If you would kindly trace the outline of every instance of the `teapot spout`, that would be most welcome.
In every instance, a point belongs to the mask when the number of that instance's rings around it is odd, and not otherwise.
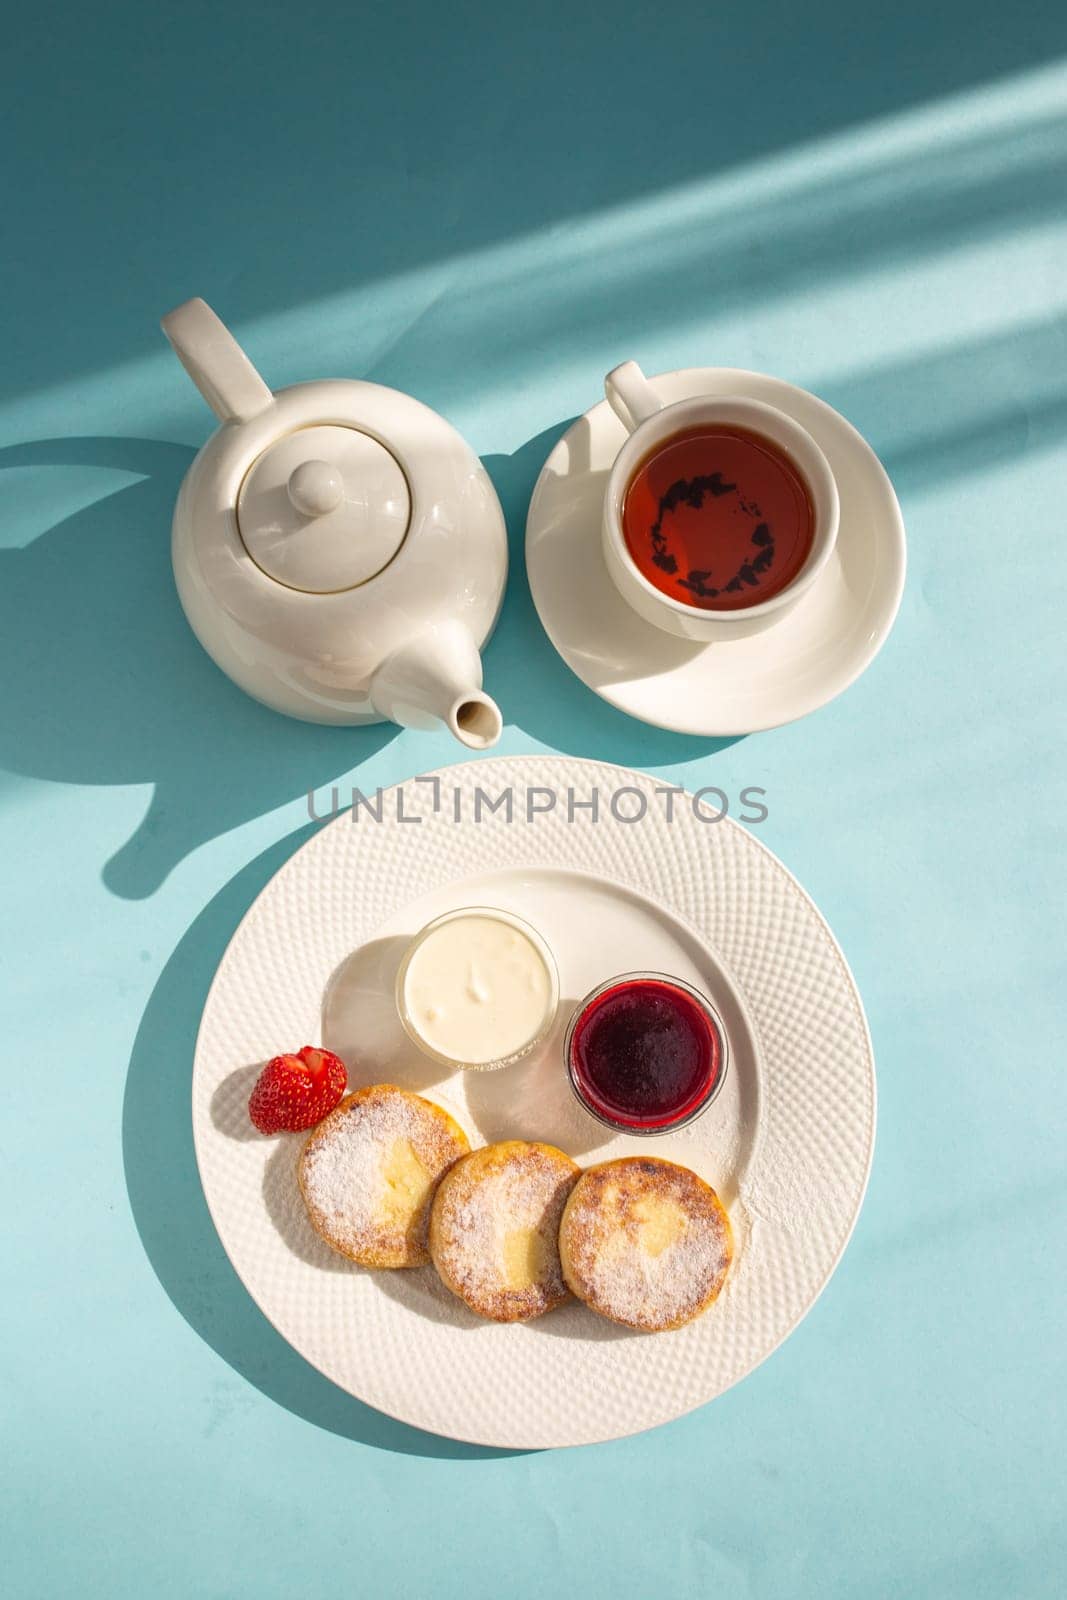
[[[443,723],[464,746],[474,750],[487,749],[498,741],[503,727],[501,712],[493,699],[482,691],[482,664],[471,630],[459,622],[451,621],[430,626],[387,657],[375,673],[370,686],[370,700],[380,715],[407,727],[427,729]]]

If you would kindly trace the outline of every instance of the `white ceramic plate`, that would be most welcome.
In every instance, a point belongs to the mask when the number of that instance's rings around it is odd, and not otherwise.
[[[890,632],[902,595],[906,562],[903,518],[887,474],[869,445],[841,415],[809,392],[767,375],[726,368],[694,368],[657,375],[649,381],[668,403],[700,394],[741,395],[769,403],[800,422],[819,443],[837,477],[841,506],[840,530],[833,558],[817,584],[773,626],[748,638],[705,646],[677,639],[637,617],[614,588],[601,555],[601,511],[609,470],[627,435],[605,400],[583,415],[554,447],[538,479],[527,518],[526,562],[534,603],[551,642],[578,677],[609,703],[643,721],[676,731],[706,736],[733,736],[763,730],[797,719],[833,699],[866,670]]]
[[[875,1135],[875,1079],[869,1035],[855,984],[824,920],[785,868],[738,824],[698,819],[688,798],[639,773],[593,762],[541,756],[479,761],[384,792],[379,822],[364,810],[342,814],[309,841],[276,875],[248,912],[220,964],[201,1019],[193,1076],[194,1139],[206,1198],[226,1251],[261,1310],[300,1353],[349,1393],[410,1424],[472,1442],[513,1447],[563,1446],[625,1435],[665,1421],[717,1396],[770,1353],[815,1301],[846,1245],[864,1194]],[[389,1080],[428,1094],[456,1114],[476,1144],[514,1135],[556,1142],[584,1163],[635,1150],[681,1159],[713,1183],[731,1210],[740,1247],[727,1289],[707,1314],[683,1330],[650,1336],[629,1333],[573,1303],[527,1326],[483,1324],[441,1286],[431,1268],[378,1274],[360,1270],[322,1245],[305,1218],[294,1175],[301,1135],[264,1140],[250,1126],[245,1105],[252,1080],[267,1056],[321,1040],[344,1056],[353,1084]],[[394,1012],[391,989],[403,943],[431,915],[471,901],[514,909],[539,927],[557,954],[563,999],[556,1032],[538,1058],[496,1073],[449,1075],[409,1043]],[[730,1075],[710,1111],[676,1136],[653,1140],[614,1136],[577,1106],[564,1079],[559,1046],[570,1003],[616,971],[666,969],[703,988],[720,1008],[732,1043]],[[478,789],[493,800],[512,792],[513,820],[503,807],[474,821]],[[599,815],[569,804],[597,795]]]

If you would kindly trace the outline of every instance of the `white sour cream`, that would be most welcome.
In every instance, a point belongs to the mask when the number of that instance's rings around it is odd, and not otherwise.
[[[508,913],[478,908],[451,913],[429,924],[411,945],[399,975],[398,1002],[403,1024],[414,1039],[434,1056],[461,1065],[479,1067],[499,1066],[519,1056],[542,1037],[556,1014],[559,987],[550,953],[534,930]]]

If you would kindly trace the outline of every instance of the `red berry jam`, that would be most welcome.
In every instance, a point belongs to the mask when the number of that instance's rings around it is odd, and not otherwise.
[[[614,979],[590,995],[573,1018],[567,1040],[567,1065],[574,1091],[588,1110],[608,1124],[634,1132],[663,1132],[691,1119],[710,1102],[721,1083],[726,1063],[725,1039],[711,1005],[686,984],[663,977],[641,974]]]

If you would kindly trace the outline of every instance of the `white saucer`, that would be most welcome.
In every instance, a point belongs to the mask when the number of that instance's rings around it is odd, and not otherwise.
[[[824,705],[848,687],[874,659],[892,627],[902,595],[906,562],[904,527],[897,499],[885,470],[866,441],[841,415],[807,391],[770,376],[729,368],[694,368],[658,375],[649,380],[668,403],[701,394],[737,394],[771,403],[806,427],[826,454],[838,482],[842,517],[836,549],[824,576],[796,606],[760,635],[704,646],[677,639],[639,619],[618,594],[603,563],[600,540],[601,509],[608,473],[626,434],[605,400],[580,417],[551,452],[536,484],[527,519],[526,556],[530,587],[541,622],[560,655],[583,682],[619,710],[665,729],[705,736],[732,736],[768,729],[796,719]]]

